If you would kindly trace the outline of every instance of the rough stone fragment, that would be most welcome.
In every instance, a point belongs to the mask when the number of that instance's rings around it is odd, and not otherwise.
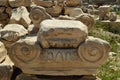
[[[87,28],[84,24],[79,21],[67,20],[46,20],[42,22],[41,25],[41,26],[38,33],[38,40],[43,48],[56,47],[62,48],[62,47],[66,48],[65,47],[69,48],[67,47],[74,47],[74,48],[78,47],[78,45],[86,39],[87,35]]]
[[[7,54],[7,51],[3,43],[1,41],[0,44],[0,63],[4,60]]]
[[[83,12],[81,8],[74,8],[72,12],[71,10],[70,17],[75,17],[80,15],[84,13]]]
[[[3,13],[5,11],[5,7],[0,7],[0,13]]]
[[[9,16],[5,13],[0,13],[0,20],[6,20],[8,17]]]
[[[117,20],[117,16],[115,12],[111,12],[110,15],[109,20],[112,21],[116,21]]]
[[[52,16],[57,17],[61,14],[62,10],[62,7],[58,5],[58,4],[55,0],[54,4],[55,2],[55,6],[48,8],[46,8],[46,11]]]
[[[26,6],[30,6],[31,2],[31,0],[9,0],[9,3],[11,7],[15,7]]]
[[[81,56],[82,61],[86,62],[87,63],[96,63],[100,65],[102,65],[104,62],[108,57],[108,53],[109,53],[111,48],[110,47],[109,43],[108,42],[101,39],[92,37],[88,37],[88,39],[84,42],[86,43],[81,44],[79,47],[78,51],[80,58]]]
[[[102,20],[109,20],[110,10],[110,6],[100,6],[99,9],[99,19]]]
[[[8,23],[13,24],[20,24],[24,26],[26,29],[28,26],[31,22],[31,21],[29,17],[29,13],[25,7],[22,6],[17,8],[12,10],[12,15],[10,19],[10,22]]]
[[[11,60],[10,60],[8,56],[6,56],[6,58],[4,62],[0,64],[0,80],[11,80],[12,75],[13,71],[13,64]]]
[[[48,1],[42,0],[33,0],[34,3],[38,6],[49,7],[51,7],[55,4],[51,1],[53,0],[46,0]]]
[[[8,6],[8,0],[0,0],[0,6]]]
[[[16,24],[10,24],[6,25],[1,31],[0,29],[1,38],[7,41],[16,41],[17,40],[22,36],[26,35],[28,32],[22,25]]]
[[[94,24],[94,18],[91,16],[87,14],[82,14],[78,16],[77,16],[75,20],[78,20],[84,23],[88,28],[89,31],[93,26]]]
[[[64,14],[66,15],[70,15],[70,14],[74,9],[74,7],[64,7]]]
[[[12,8],[11,7],[7,7],[5,10],[6,13],[9,14],[10,17],[12,14]]]
[[[9,18],[8,14],[4,13],[0,13],[0,24],[4,25],[3,26],[7,24],[9,22]]]
[[[74,7],[83,5],[82,4],[82,0],[65,0],[66,2],[65,1],[66,5],[67,6],[71,7],[72,6],[73,7],[74,5]]]

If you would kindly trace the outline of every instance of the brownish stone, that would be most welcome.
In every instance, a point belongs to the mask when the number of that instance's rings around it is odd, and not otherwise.
[[[6,13],[9,14],[10,17],[12,14],[12,8],[11,7],[7,7],[5,10]]]
[[[31,0],[9,0],[9,3],[11,7],[15,7],[26,6],[30,6],[31,2]]]
[[[72,7],[71,6],[73,7],[74,5],[74,7],[79,6],[83,5],[82,4],[82,0],[65,0],[66,2],[65,1],[66,6]]]
[[[0,0],[0,6],[8,6],[8,0]]]
[[[5,7],[0,7],[0,13],[3,13],[5,11]]]
[[[84,23],[88,28],[88,30],[91,30],[94,24],[94,18],[90,15],[86,14],[82,14],[78,16],[77,16],[75,20],[78,20]]]
[[[11,80],[11,78],[13,71],[13,64],[7,55],[6,58],[4,62],[0,64],[0,80]]]
[[[33,0],[34,3],[38,6],[48,7],[52,7],[54,4],[52,1],[52,0],[45,1],[41,0]]]
[[[49,8],[46,8],[46,10],[51,16],[58,17],[62,12],[62,7],[58,5],[57,1],[54,2],[55,4],[56,5]]]
[[[31,20],[36,28],[38,29],[36,30],[39,30],[40,24],[43,20],[47,19],[51,19],[52,17],[46,12],[45,8],[44,8],[40,6],[36,6],[38,7],[33,7],[30,12],[30,16],[29,14]]]
[[[38,40],[42,46],[43,48],[56,47],[60,47],[58,48],[65,47],[63,48],[67,47],[65,48],[70,47],[74,47],[74,48],[78,47],[78,45],[86,39],[87,35],[87,27],[82,23],[78,21],[66,20],[46,20],[42,22],[40,26],[41,26],[41,27],[38,33]]]

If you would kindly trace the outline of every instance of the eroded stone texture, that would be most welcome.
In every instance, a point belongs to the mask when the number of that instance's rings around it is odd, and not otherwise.
[[[117,16],[115,12],[111,12],[110,15],[109,20],[112,21],[116,21],[117,20]]]
[[[8,56],[6,56],[6,58],[4,62],[0,64],[0,80],[11,80],[11,78],[13,71],[13,64],[11,60],[10,60]]]
[[[46,10],[51,16],[58,17],[62,12],[62,7],[58,5],[57,1],[54,1],[55,6],[49,7],[51,8],[46,8]]]
[[[74,7],[79,6],[83,5],[82,4],[82,0],[65,0],[66,2],[65,1],[66,6],[72,7],[71,6],[73,7],[74,5]]]
[[[83,22],[88,28],[89,31],[93,26],[94,24],[94,18],[91,16],[87,14],[82,14],[78,16],[77,16],[75,20],[77,20]]]
[[[11,7],[15,7],[26,6],[30,6],[31,2],[31,0],[8,0]]]
[[[75,17],[80,15],[84,13],[83,12],[81,8],[75,8],[71,11],[70,16],[71,17]]]
[[[0,0],[0,6],[8,6],[8,0]]]
[[[46,12],[45,8],[44,8],[40,6],[36,6],[38,7],[33,7],[30,12],[30,16],[29,14],[31,20],[33,23],[35,27],[35,29],[36,27],[38,32],[40,25],[41,21],[45,20],[46,19],[51,19],[52,17]]]
[[[12,43],[16,41],[20,38],[28,33],[28,32],[22,25],[16,24],[10,24],[6,25],[2,30],[0,30],[1,37],[1,41],[6,45],[4,46],[9,47]]]
[[[65,47],[67,48],[70,47],[74,47],[74,48],[78,47],[78,45],[86,39],[87,35],[87,27],[82,23],[78,21],[66,20],[46,20],[42,22],[40,26],[41,26],[39,31],[38,34],[38,40],[42,46],[43,48],[56,47],[62,48],[62,47],[66,48]]]
[[[51,7],[55,4],[51,1],[53,0],[46,0],[48,1],[42,0],[33,0],[34,3],[38,6],[49,7]]]
[[[10,22],[8,23],[13,24],[20,24],[27,28],[28,26],[31,22],[30,18],[29,17],[29,13],[25,7],[21,6],[22,7],[19,7],[15,9],[12,10],[12,15],[10,19]]]
[[[3,43],[1,41],[0,44],[0,63],[4,60],[7,54],[7,51]],[[0,80],[1,80],[1,79],[0,78]]]
[[[5,7],[0,7],[0,13],[3,13],[5,11]]]
[[[102,20],[109,20],[110,10],[110,6],[100,6],[99,9],[99,19]]]

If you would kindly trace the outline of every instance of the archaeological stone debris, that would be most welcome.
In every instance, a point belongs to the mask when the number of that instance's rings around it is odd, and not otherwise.
[[[50,76],[83,76],[78,79],[81,80],[96,80],[96,77],[92,75],[96,73],[98,69],[107,59],[111,48],[108,42],[101,39],[90,36],[88,34],[89,31],[92,30],[94,23],[94,18],[90,14],[83,12],[82,7],[81,9],[82,4],[82,0],[0,0],[0,28],[1,26],[0,33],[0,80],[57,80],[55,79],[43,79],[46,77],[41,77],[41,75]],[[109,11],[108,7],[103,10],[104,7],[101,7],[100,10],[99,18],[102,19],[108,19],[111,21],[115,21],[117,16],[113,13],[112,12],[109,16]]]

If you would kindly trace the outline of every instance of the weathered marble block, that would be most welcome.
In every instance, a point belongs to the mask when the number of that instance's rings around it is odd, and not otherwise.
[[[29,13],[26,8],[27,7],[22,6],[20,7],[19,7],[15,9],[12,10],[12,15],[10,19],[10,22],[8,23],[13,24],[20,24],[24,26],[26,29],[28,27],[31,22],[31,19],[29,17]]]
[[[7,51],[3,43],[1,41],[0,44],[0,63],[2,63],[2,61],[6,58],[7,52]]]
[[[87,36],[87,26],[86,26],[82,23],[80,21],[66,20],[45,20],[41,23],[40,27],[41,26],[38,33],[38,40],[43,48],[57,47],[62,48],[74,47],[74,48],[78,47],[78,45],[82,42],[84,42]]]
[[[31,0],[8,0],[11,7],[15,7],[26,6],[30,6],[31,2]]]

